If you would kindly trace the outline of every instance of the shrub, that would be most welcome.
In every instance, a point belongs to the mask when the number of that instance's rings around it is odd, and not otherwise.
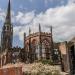
[[[42,64],[48,64],[53,65],[53,62],[50,60],[41,60]]]

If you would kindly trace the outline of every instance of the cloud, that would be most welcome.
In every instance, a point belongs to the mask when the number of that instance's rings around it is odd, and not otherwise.
[[[5,17],[5,13],[0,7],[0,35],[1,35],[2,29],[1,28],[2,28],[1,24],[2,24],[3,21],[4,23]],[[0,46],[1,44],[1,36],[0,37]]]
[[[18,35],[20,40],[23,41],[24,33],[25,32],[26,32],[28,36],[29,32],[28,31],[30,26],[31,29],[33,34],[33,32],[38,32],[38,26],[40,22],[42,29],[43,32],[50,32],[50,30],[49,26],[52,25],[53,27],[53,35],[54,41],[62,41],[69,40],[73,37],[75,36],[75,0],[69,0],[68,4],[66,6],[62,6],[54,8],[50,8],[48,9],[44,12],[40,12],[40,14],[36,14],[34,10],[29,12],[24,12],[26,13],[19,11],[17,15],[16,16],[12,10],[12,21],[15,25],[14,28],[14,36]],[[3,21],[4,23],[5,17],[6,15],[4,11],[0,8],[0,21]],[[50,1],[54,1],[52,0],[43,0],[48,2]],[[16,26],[15,22],[16,23],[18,24]],[[1,32],[1,27],[0,30]]]
[[[25,13],[19,12],[18,13],[15,17],[14,20],[15,18],[14,24],[16,21],[17,25],[15,25],[14,30],[14,36],[18,35],[20,40],[23,41],[23,35],[25,31],[28,35],[28,29],[30,25],[31,22],[32,24],[33,19],[34,21],[35,15],[34,11],[32,11],[30,12]]]
[[[33,20],[35,16],[34,11],[26,13],[18,12],[18,15],[16,17],[16,21],[20,23],[21,24],[27,24],[31,22],[33,21],[31,20]]]
[[[69,0],[68,3],[70,4],[75,3],[75,0]]]
[[[34,23],[36,26],[36,23],[41,23],[42,27],[45,25],[47,26],[48,24],[48,26],[52,25],[54,27],[53,32],[54,30],[53,35],[54,33],[54,39],[57,40],[62,40],[60,39],[65,40],[67,40],[73,37],[75,32],[74,27],[75,29],[74,23],[75,25],[75,4],[70,4],[72,5],[63,6],[55,8],[52,8],[48,9],[45,13],[41,13],[34,19]],[[47,30],[46,28],[44,31]]]
[[[0,21],[4,21],[5,19],[5,13],[0,7]]]
[[[35,12],[32,11],[32,12],[25,13],[19,12],[17,16],[16,17],[17,22],[19,22],[21,24],[26,24],[22,26],[17,27],[19,28],[15,27],[14,30],[15,28],[15,35],[17,33],[18,34],[19,32],[19,36],[20,40],[23,40],[23,33],[26,32],[27,32],[28,35],[28,27],[31,27],[32,31],[33,32],[31,33],[36,32],[38,31],[38,27],[39,23],[40,23],[42,27],[42,31],[50,32],[49,29],[50,28],[46,28],[51,25],[53,26],[53,37],[55,41],[61,41],[68,40],[75,36],[75,4],[74,3],[72,4],[67,4],[69,5],[54,8],[50,8],[45,11],[46,12],[41,12],[41,13],[36,15]]]

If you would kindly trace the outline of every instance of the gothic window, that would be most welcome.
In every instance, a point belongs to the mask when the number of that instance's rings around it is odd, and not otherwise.
[[[34,59],[34,61],[37,57],[36,56],[37,44],[36,40],[34,39],[33,38],[32,45],[32,55]]]
[[[37,59],[39,59],[40,55],[39,43],[36,43],[36,55]]]
[[[42,46],[42,56],[47,59],[51,58],[50,57],[50,44],[48,40],[46,38],[44,41],[43,39]]]
[[[43,42],[42,45],[42,57],[45,58],[45,47]]]
[[[35,38],[32,42],[32,48],[35,52],[36,48],[36,42]]]
[[[36,43],[36,53],[39,53],[39,45],[40,44]]]

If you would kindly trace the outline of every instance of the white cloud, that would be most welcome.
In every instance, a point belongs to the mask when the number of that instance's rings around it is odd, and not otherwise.
[[[75,21],[75,4],[70,4],[72,5],[63,6],[55,8],[50,9],[52,8],[49,9],[44,13],[39,14],[35,19],[34,22],[34,24],[39,23],[41,23],[41,25],[47,25],[45,26],[49,25],[53,25],[54,29],[54,39],[57,40],[62,40],[60,39],[65,40],[67,40],[74,36],[75,30],[74,31],[75,25],[74,27]]]
[[[0,7],[0,24],[3,22],[4,22],[5,18],[5,13]],[[0,27],[0,36],[1,34],[1,30],[2,32],[1,26],[1,24]],[[1,44],[1,35],[0,37],[0,46]]]
[[[64,40],[62,41],[70,39],[74,36],[75,36],[75,4],[73,3],[74,4],[70,4],[68,5],[55,8],[51,8],[49,9],[45,12],[44,13],[42,12],[39,14],[35,16],[35,12],[31,12],[25,13],[19,12],[16,18],[17,22],[20,22],[22,24],[26,24],[30,23],[30,25],[27,25],[21,26],[17,28],[14,29],[18,31],[16,31],[14,32],[18,34],[19,33],[20,40],[23,40],[23,33],[26,32],[27,32],[28,35],[28,27],[30,26],[32,28],[32,32],[34,32],[38,31],[38,27],[39,23],[40,23],[42,27],[42,31],[46,31],[49,32],[49,28],[45,27],[48,26],[52,25],[53,26],[53,30],[54,40],[57,41]]]
[[[27,24],[31,22],[34,18],[35,16],[34,11],[26,13],[18,12],[18,15],[16,17],[16,21],[22,24]]]
[[[75,0],[69,0],[68,3],[70,4],[75,3]]]
[[[0,21],[4,21],[5,19],[5,13],[0,7]]]
[[[17,27],[18,26],[14,27],[14,36],[18,35],[20,40],[23,41],[23,40],[24,35],[23,37],[24,33],[25,31],[28,35],[28,28],[30,27],[26,26],[19,26]]]
[[[41,13],[36,15],[35,12],[36,11],[26,12],[28,13],[18,12],[18,13],[15,17],[13,10],[12,13],[12,19],[13,21],[11,22],[17,22],[17,23],[22,25],[18,26],[15,26],[14,29],[14,36],[17,35],[19,35],[19,38],[22,42],[23,40],[23,36],[24,32],[26,32],[28,36],[28,31],[30,26],[32,30],[32,34],[33,32],[37,32],[38,31],[38,27],[39,23],[40,23],[42,27],[42,31],[50,32],[49,29],[50,28],[46,28],[51,25],[53,26],[53,32],[54,40],[57,41],[61,41],[68,40],[75,36],[75,6],[74,2],[75,0],[69,0],[69,1],[68,5],[64,6],[62,6],[54,8],[50,8],[45,11],[46,12],[41,12]],[[6,15],[4,11],[0,8],[0,21],[4,21],[5,19],[5,15]]]

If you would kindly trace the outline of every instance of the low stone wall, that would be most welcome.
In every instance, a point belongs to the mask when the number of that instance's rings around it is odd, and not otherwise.
[[[68,75],[68,74],[61,71],[61,67],[59,65],[55,66],[52,66],[47,64],[45,65],[41,63],[37,63],[29,64],[19,63],[15,63],[17,64],[9,64],[3,67],[3,68],[8,67],[9,67],[9,68],[13,66],[16,67],[22,67],[22,71],[23,75]]]
[[[0,68],[0,75],[22,75],[22,67],[11,67],[9,68]]]

